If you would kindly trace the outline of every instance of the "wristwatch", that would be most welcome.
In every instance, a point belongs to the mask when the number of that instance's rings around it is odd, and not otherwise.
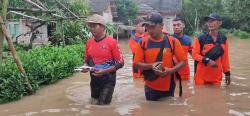
[[[209,58],[205,58],[205,61],[208,63],[210,59]]]
[[[206,57],[202,59],[202,61],[206,66],[210,60],[210,59]]]

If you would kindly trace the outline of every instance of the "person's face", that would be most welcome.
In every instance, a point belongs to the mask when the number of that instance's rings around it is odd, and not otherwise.
[[[207,24],[208,28],[210,31],[217,30],[218,30],[220,26],[222,23],[223,22],[218,20],[212,19],[208,19]]]
[[[144,23],[140,22],[142,23],[138,23],[136,26],[136,32],[140,34],[141,34],[145,32],[145,28],[142,24]]]
[[[155,37],[156,37],[162,33],[163,25],[164,24],[156,24],[150,25],[152,24],[146,24],[145,26],[149,35],[154,38]]]
[[[93,36],[98,36],[104,33],[104,26],[100,24],[94,23],[90,23],[89,22],[88,27],[90,30]]]
[[[183,22],[179,20],[180,21],[173,21],[173,27],[174,33],[178,34],[182,32],[184,31],[182,30],[186,27],[185,26]]]

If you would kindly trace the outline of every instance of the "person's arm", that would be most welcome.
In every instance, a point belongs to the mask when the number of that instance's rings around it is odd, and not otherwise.
[[[193,47],[192,51],[192,55],[193,59],[199,62],[201,62],[206,65],[208,65],[212,67],[217,67],[217,64],[215,63],[216,62],[208,58],[201,55],[200,50],[200,43],[198,38],[195,38]]]
[[[195,37],[193,45],[192,54],[193,59],[197,61],[202,62],[203,57],[204,58],[200,53],[200,45],[199,40],[200,39],[196,38]]]
[[[225,75],[225,83],[228,85],[230,85],[231,79],[230,67],[229,60],[229,51],[228,44],[228,40],[226,40],[224,50],[224,54],[222,55],[222,59],[221,57],[223,71]]]
[[[176,39],[174,42],[175,42],[174,55],[178,62],[177,63],[174,67],[170,68],[165,68],[164,75],[167,75],[172,74],[178,71],[185,65],[185,61],[187,60],[187,57],[185,57],[183,49],[181,43],[180,44],[179,40]]]
[[[142,41],[140,41],[139,45],[136,46],[134,60],[135,65],[141,70],[148,70],[152,69],[153,63],[145,63],[144,58],[144,51],[142,47],[141,48],[142,44]]]
[[[89,65],[87,64],[88,54],[88,46],[89,48],[88,44],[89,46],[88,42],[89,44],[88,40],[85,45],[85,49],[84,47],[85,51],[84,61],[84,65]],[[81,71],[82,73],[86,73],[90,70],[84,69],[82,69]]]

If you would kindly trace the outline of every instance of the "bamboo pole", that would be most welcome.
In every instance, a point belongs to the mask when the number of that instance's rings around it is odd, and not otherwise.
[[[45,11],[47,10],[36,3],[30,0],[23,0],[26,2],[44,11]]]
[[[29,94],[33,94],[33,90],[31,84],[30,85],[29,80],[24,69],[20,60],[18,56],[14,47],[13,42],[7,31],[6,27],[3,25],[3,20],[1,16],[0,17],[1,29],[3,33],[6,38],[8,45],[9,48],[16,64],[19,70],[22,74],[23,75],[25,80],[25,84],[27,85],[28,91]]]
[[[2,6],[2,9],[0,12],[1,15],[0,16],[4,17],[3,18],[4,21],[6,19],[7,9],[9,2],[9,0],[2,0],[2,5],[1,4],[0,6]],[[2,57],[3,59],[3,48],[4,36],[2,32],[0,30],[0,67],[2,64],[2,59],[3,61]]]

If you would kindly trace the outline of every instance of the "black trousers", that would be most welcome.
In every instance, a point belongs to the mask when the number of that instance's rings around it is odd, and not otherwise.
[[[90,73],[91,79],[90,83],[91,89],[91,97],[98,100],[97,105],[101,105],[110,104],[112,100],[112,97],[114,90],[116,82],[116,74],[114,73],[110,73],[112,74],[107,75],[104,77],[96,77],[91,74]]]

